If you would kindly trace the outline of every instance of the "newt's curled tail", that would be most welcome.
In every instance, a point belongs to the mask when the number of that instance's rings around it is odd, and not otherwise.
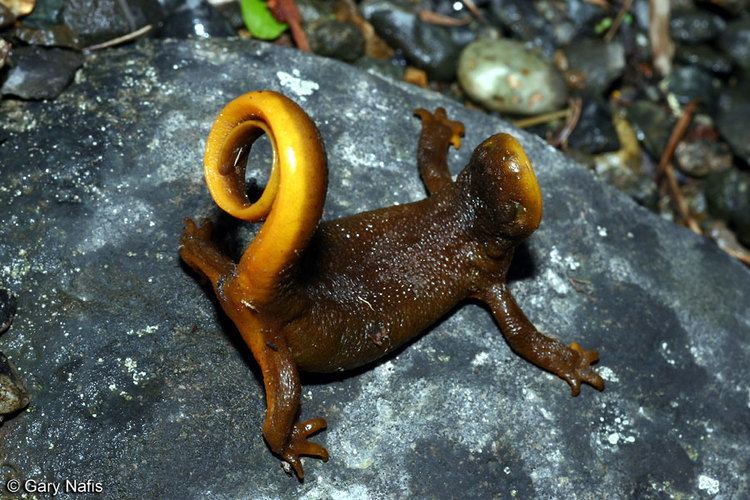
[[[317,129],[306,113],[290,99],[273,91],[255,91],[243,95],[228,103],[216,119],[208,136],[204,160],[205,178],[211,195],[220,208],[237,218],[253,222],[267,220],[241,258],[237,275],[241,279],[248,281],[247,288],[253,296],[246,298],[252,303],[263,303],[271,299],[281,273],[292,264],[307,244],[321,218],[327,185],[327,170],[324,148]],[[273,165],[266,188],[260,198],[254,204],[247,199],[245,185],[245,161],[253,143],[263,133],[267,134],[274,151]]]

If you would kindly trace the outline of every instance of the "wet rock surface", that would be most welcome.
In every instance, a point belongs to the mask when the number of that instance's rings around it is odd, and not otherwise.
[[[559,497],[748,495],[750,376],[750,273],[708,242],[645,211],[539,140],[498,120],[412,86],[391,83],[330,60],[238,40],[184,42],[156,41],[89,55],[80,79],[54,102],[2,101],[0,160],[4,171],[0,192],[0,284],[18,292],[18,315],[0,346],[22,369],[33,404],[0,428],[6,475],[22,479],[89,478],[101,482],[109,497],[330,497],[443,496],[460,492],[468,497]],[[487,311],[472,305],[461,307],[404,350],[364,371],[342,378],[307,377],[303,392],[303,418],[325,416],[330,428],[316,438],[332,452],[329,463],[307,460],[305,484],[285,476],[262,440],[263,389],[251,355],[205,291],[177,260],[177,242],[184,217],[218,216],[202,180],[201,157],[209,124],[228,99],[256,88],[274,88],[296,99],[318,124],[328,150],[330,175],[325,218],[421,199],[425,195],[414,162],[419,125],[411,110],[441,106],[468,127],[463,149],[450,155],[454,174],[482,139],[500,130],[517,133],[534,164],[544,193],[545,213],[542,227],[517,254],[511,286],[520,304],[542,331],[598,349],[607,389],[571,398],[565,383],[543,373],[510,352]]]
[[[83,57],[77,52],[71,50],[55,48],[45,48],[32,46],[24,47],[13,47],[11,54],[12,65],[0,90],[1,94],[14,96],[26,99],[48,99],[56,97],[64,90],[74,77],[76,71],[83,64]]]

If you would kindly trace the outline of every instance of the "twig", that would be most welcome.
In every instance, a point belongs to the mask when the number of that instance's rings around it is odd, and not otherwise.
[[[269,0],[267,6],[275,18],[280,22],[288,24],[294,41],[300,51],[307,52],[311,52],[306,35],[301,25],[302,17],[294,0]]]
[[[744,254],[728,248],[722,248],[726,253],[733,257],[737,259],[744,264],[750,266],[750,255]]]
[[[459,19],[443,15],[436,12],[425,9],[418,11],[418,15],[421,20],[426,23],[441,26],[453,27],[460,26],[465,26],[471,22],[470,18]]]
[[[624,0],[623,4],[621,8],[609,29],[604,38],[607,43],[611,42],[623,21],[626,15],[631,8],[634,0]]]
[[[463,4],[472,15],[478,20],[482,22],[486,21],[482,13],[475,4],[473,0],[462,0]]]
[[[519,128],[526,128],[537,125],[551,122],[558,119],[565,118],[570,114],[570,109],[567,108],[562,110],[542,114],[519,120],[513,121],[513,125]]]
[[[578,278],[573,277],[569,277],[568,279],[571,285],[577,293],[583,293],[587,295],[591,295],[591,289],[594,287],[590,281]]]
[[[138,38],[150,32],[153,28],[152,24],[148,24],[139,29],[125,35],[97,44],[86,47],[84,50],[94,51],[118,45]]]
[[[662,153],[656,175],[656,180],[659,184],[663,175],[675,152],[677,147],[687,131],[697,107],[697,101],[692,99],[685,107],[681,116],[675,125],[671,133],[666,146]]]
[[[649,25],[649,37],[651,42],[653,63],[662,76],[666,76],[671,72],[672,58],[675,50],[674,45],[669,33],[670,9],[670,0],[650,0]]]
[[[565,124],[556,136],[549,143],[555,147],[559,147],[564,144],[566,144],[568,139],[574,130],[578,123],[582,112],[582,102],[581,98],[573,98],[569,100],[569,114]]]
[[[697,102],[693,100],[686,105],[680,118],[676,124],[669,138],[667,145],[662,153],[656,174],[656,181],[658,186],[663,186],[662,182],[666,180],[666,188],[683,223],[695,233],[701,235],[703,234],[700,227],[691,214],[688,206],[680,190],[671,160],[678,145],[684,136],[691,122],[697,106]]]
[[[608,10],[610,7],[609,2],[606,0],[586,0],[587,3],[597,6],[603,9]]]

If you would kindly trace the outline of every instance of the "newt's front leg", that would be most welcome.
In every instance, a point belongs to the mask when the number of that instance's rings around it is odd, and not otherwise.
[[[556,375],[564,380],[570,385],[574,397],[580,393],[580,383],[586,383],[600,391],[604,389],[604,380],[589,366],[598,360],[598,352],[585,350],[576,341],[567,346],[557,340],[541,334],[527,318],[515,301],[506,285],[497,284],[480,294],[478,298],[488,304],[506,339],[512,350],[535,365]]]
[[[453,145],[456,149],[460,148],[461,138],[464,134],[464,125],[458,121],[452,121],[448,119],[445,109],[439,108],[433,113],[421,108],[415,110],[415,114],[422,120],[422,129],[417,150],[417,162],[421,177],[429,194],[434,194],[453,182],[447,165],[447,155],[449,147]]]

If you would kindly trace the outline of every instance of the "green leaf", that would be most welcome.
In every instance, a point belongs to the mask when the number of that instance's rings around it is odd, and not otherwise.
[[[244,23],[250,33],[253,37],[265,40],[272,40],[278,38],[288,27],[286,23],[281,23],[275,19],[263,0],[241,0],[241,10]]]
[[[598,22],[594,29],[595,33],[597,34],[601,34],[608,30],[611,26],[612,26],[613,22],[612,18],[608,17],[605,18]]]

